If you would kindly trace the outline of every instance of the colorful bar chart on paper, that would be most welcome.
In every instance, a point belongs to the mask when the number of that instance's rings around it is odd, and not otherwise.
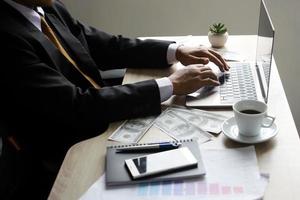
[[[139,185],[137,191],[137,196],[143,197],[144,196],[199,196],[215,195],[213,196],[222,195],[236,195],[243,194],[244,190],[243,186],[235,185],[224,185],[217,183],[206,183],[202,181],[196,182],[173,181],[169,181],[167,182],[145,183]]]

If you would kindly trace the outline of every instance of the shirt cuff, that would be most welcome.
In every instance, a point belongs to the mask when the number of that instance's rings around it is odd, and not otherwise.
[[[173,43],[168,46],[167,55],[167,60],[168,64],[173,64],[179,61],[176,58],[176,52],[177,48],[181,45],[174,43]]]
[[[172,96],[173,92],[173,85],[169,78],[165,77],[164,78],[156,79],[154,80],[157,82],[159,89],[161,102],[163,102],[170,98]]]

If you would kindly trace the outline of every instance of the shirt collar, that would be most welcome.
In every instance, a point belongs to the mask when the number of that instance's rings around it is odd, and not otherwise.
[[[41,7],[37,7],[37,12],[34,10],[18,3],[14,1],[10,0],[3,0],[18,11],[28,20],[36,27],[41,31],[42,31],[41,26],[41,17],[40,15],[44,16],[44,11]]]

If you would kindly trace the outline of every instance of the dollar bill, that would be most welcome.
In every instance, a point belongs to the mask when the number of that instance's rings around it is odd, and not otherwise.
[[[210,140],[212,136],[209,133],[190,123],[176,114],[176,113],[171,110],[166,110],[156,119],[155,124],[155,125],[170,136],[177,140],[194,139],[198,141],[198,143],[202,143],[206,142]]]
[[[117,130],[113,132],[111,136],[107,139],[114,141],[125,143],[137,143],[143,136],[153,124],[154,120],[155,122],[156,117],[152,116],[149,117],[132,119],[125,121]]]
[[[227,118],[225,116],[211,112],[201,110],[197,109],[191,109],[176,107],[170,107],[166,110],[170,110],[172,111],[189,122],[190,123],[208,132],[218,134],[221,132],[222,128],[222,124]]]

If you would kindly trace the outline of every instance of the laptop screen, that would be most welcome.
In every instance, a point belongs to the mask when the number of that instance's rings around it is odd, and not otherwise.
[[[274,39],[274,33],[275,33],[273,25],[270,16],[268,12],[264,1],[263,0],[261,1],[260,10],[259,22],[258,33],[257,45],[256,58],[256,62],[258,69],[264,97],[265,98],[265,102],[267,102],[268,98],[269,87],[271,68],[272,58]]]

